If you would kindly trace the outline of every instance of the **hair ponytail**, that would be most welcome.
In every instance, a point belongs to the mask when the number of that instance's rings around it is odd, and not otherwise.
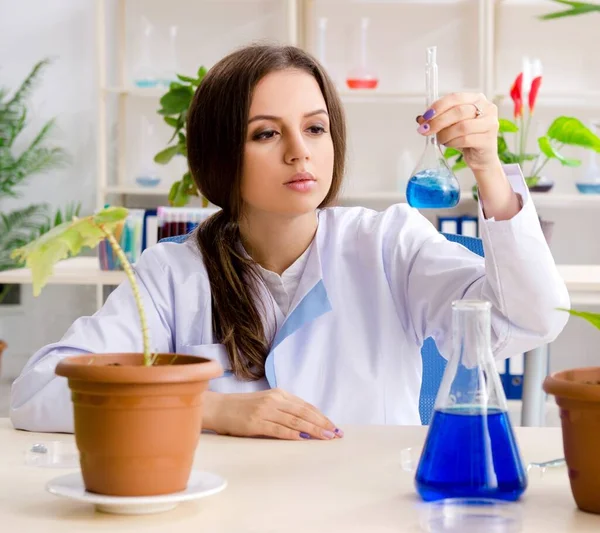
[[[225,211],[220,211],[204,222],[197,231],[197,242],[202,253],[210,284],[212,297],[212,324],[214,336],[226,346],[234,374],[241,379],[254,380],[264,377],[264,364],[270,345],[266,338],[262,318],[256,304],[260,300],[257,289],[261,281],[253,262],[241,253],[239,230],[238,224],[228,219]]]

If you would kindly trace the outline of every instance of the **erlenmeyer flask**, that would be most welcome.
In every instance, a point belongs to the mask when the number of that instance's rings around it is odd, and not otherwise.
[[[415,478],[417,491],[426,502],[447,498],[487,498],[516,501],[526,489],[527,479],[508,415],[506,399],[492,353],[491,346],[490,302],[471,300],[453,302],[453,353],[447,365],[437,397],[434,412]]]
[[[353,68],[349,72],[346,80],[347,86],[351,89],[376,89],[379,81],[377,76],[371,69],[368,64],[367,54],[368,44],[368,31],[370,20],[368,17],[362,17],[361,19],[359,44],[360,62]]]
[[[154,28],[151,22],[146,17],[141,17],[142,35],[139,40],[138,45],[139,51],[137,60],[134,66],[133,73],[134,83],[137,87],[144,88],[150,88],[158,86],[158,77],[152,53]]]
[[[451,170],[441,151],[435,134],[425,138],[425,148],[407,185],[406,192],[407,201],[411,206],[419,208],[449,208],[457,205],[460,198],[460,186],[458,180]],[[426,81],[426,106],[427,110],[438,98],[438,79],[436,57],[436,46],[427,48]]]

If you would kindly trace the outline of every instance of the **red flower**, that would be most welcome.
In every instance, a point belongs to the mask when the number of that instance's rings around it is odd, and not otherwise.
[[[522,115],[523,108],[522,93],[522,83],[523,75],[524,74],[520,73],[515,80],[511,88],[510,92],[510,96],[514,103],[514,118],[516,119]]]
[[[530,90],[529,95],[529,107],[530,113],[533,113],[534,108],[538,93],[542,80],[542,76],[538,76],[533,79]]]

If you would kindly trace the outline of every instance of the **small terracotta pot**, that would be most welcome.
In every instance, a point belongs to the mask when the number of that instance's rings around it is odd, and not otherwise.
[[[143,354],[100,354],[64,358],[57,366],[56,375],[68,377],[74,408],[74,430],[86,490],[106,495],[139,496],[166,494],[185,490],[202,428],[202,398],[210,379],[220,376],[223,371],[218,362],[194,356],[161,354],[154,366],[142,366]]]
[[[543,387],[546,392],[555,396],[557,404],[560,409],[564,450],[572,492],[577,505],[581,510],[600,515],[600,367],[591,367],[564,371],[553,374],[545,379]]]

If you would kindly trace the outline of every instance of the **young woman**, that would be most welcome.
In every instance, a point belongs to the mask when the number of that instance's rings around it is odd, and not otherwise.
[[[161,243],[145,251],[136,267],[156,351],[201,355],[219,360],[226,375],[213,381],[205,400],[205,427],[224,434],[299,439],[329,439],[343,437],[343,424],[420,424],[418,408],[422,370],[420,346],[431,335],[444,357],[451,354],[451,301],[470,297],[492,302],[492,334],[494,355],[503,359],[552,341],[566,324],[567,314],[554,309],[569,306],[567,290],[558,273],[518,166],[503,168],[497,156],[497,109],[480,94],[452,94],[437,101],[419,118],[418,134],[437,135],[440,143],[461,150],[478,183],[480,226],[486,260],[445,239],[418,211],[402,203],[379,213],[365,208],[334,207],[344,173],[346,127],[342,106],[330,79],[313,57],[294,47],[250,46],[230,54],[212,68],[197,91],[188,114],[188,161],[200,193],[222,209],[182,243]],[[57,362],[68,354],[140,351],[142,341],[130,285],[124,282],[93,317],[78,318],[60,342],[46,346],[32,357],[12,388],[11,417],[16,429],[72,432],[72,409],[66,380],[53,374]]]

